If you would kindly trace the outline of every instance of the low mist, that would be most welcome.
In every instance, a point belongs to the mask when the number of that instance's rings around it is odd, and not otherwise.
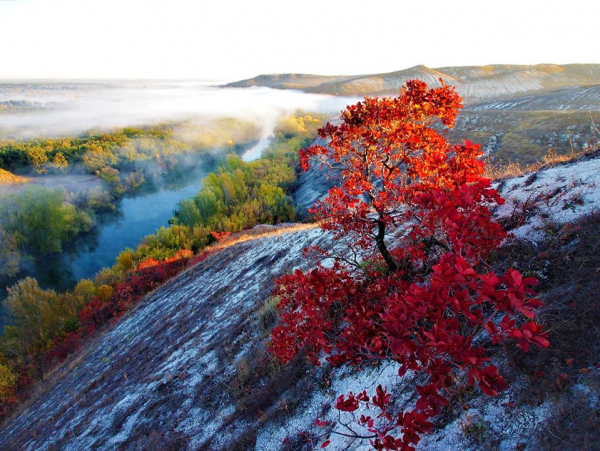
[[[267,137],[279,117],[298,109],[335,115],[355,99],[303,93],[299,91],[277,90],[266,88],[250,88],[244,89],[209,87],[200,82],[133,82],[77,83],[10,83],[0,84],[0,101],[26,101],[36,106],[29,109],[25,108],[12,112],[6,112],[0,115],[0,134],[3,138],[16,139],[31,139],[39,137],[54,137],[74,135],[94,128],[105,129],[128,126],[149,125],[165,121],[181,121],[190,120],[202,122],[223,117],[237,118],[257,122]]]

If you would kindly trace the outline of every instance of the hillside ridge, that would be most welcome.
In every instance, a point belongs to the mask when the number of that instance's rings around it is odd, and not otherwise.
[[[565,87],[592,84],[600,84],[600,64],[568,64],[564,65],[546,64],[536,65],[496,65],[431,68],[422,65],[387,73],[334,76],[325,76],[310,74],[268,74],[227,84],[223,87],[240,87],[261,86],[279,89],[300,89],[307,92],[345,96],[384,95],[395,95],[407,79],[419,78],[432,85],[439,85],[439,78],[444,79],[447,83],[456,85],[458,91],[467,103],[495,99],[503,99],[535,93],[546,92]]]

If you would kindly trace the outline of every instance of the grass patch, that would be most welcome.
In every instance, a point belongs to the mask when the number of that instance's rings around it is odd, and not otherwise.
[[[5,169],[0,168],[0,185],[4,184],[7,185],[11,185],[18,184],[27,183],[27,179],[23,177],[17,176],[8,171],[4,170]]]
[[[559,449],[563,451],[597,450],[600,443],[600,407],[592,406],[584,393],[573,391],[559,401],[555,412],[543,426],[537,435],[541,451],[551,451]],[[595,392],[598,393],[598,387],[595,387]]]
[[[592,149],[587,148],[579,150],[573,150],[567,153],[560,153],[550,150],[537,161],[529,164],[524,164],[520,162],[503,163],[495,164],[488,159],[485,166],[484,177],[488,178],[492,180],[499,181],[518,177],[562,164],[574,162],[582,158],[592,156],[598,153],[600,147]],[[533,179],[530,184],[536,179]]]
[[[261,336],[266,337],[270,334],[271,330],[275,324],[279,321],[280,316],[278,306],[280,302],[280,298],[276,297],[271,297],[265,302],[258,312],[258,325],[260,330]]]
[[[489,424],[484,419],[479,416],[471,415],[466,415],[464,419],[460,422],[460,427],[463,433],[468,440],[482,449],[496,449],[491,447],[490,439],[491,432]],[[485,443],[488,446],[484,446]]]
[[[555,233],[538,246],[526,241],[518,241],[500,249],[494,259],[502,269],[511,266],[518,268],[525,274],[537,277],[540,281],[537,291],[545,305],[539,312],[538,319],[548,331],[551,345],[548,349],[533,349],[528,353],[519,352],[514,344],[506,344],[507,362],[513,375],[521,375],[531,382],[523,402],[538,404],[548,397],[558,400],[584,375],[595,370],[600,354],[600,304],[598,297],[600,286],[600,211],[580,219],[575,223],[557,227]]]

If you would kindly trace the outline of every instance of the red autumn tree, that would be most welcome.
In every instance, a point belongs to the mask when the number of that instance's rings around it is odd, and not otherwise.
[[[469,143],[450,145],[437,129],[452,127],[462,104],[454,88],[446,85],[428,89],[424,81],[409,80],[397,98],[367,98],[342,112],[340,125],[327,124],[318,134],[329,142],[327,146],[313,146],[300,152],[302,168],[325,167],[340,173],[340,185],[331,189],[327,198],[314,206],[313,213],[320,219],[322,228],[331,232],[338,246],[333,253],[319,252],[334,258],[334,265],[280,277],[274,294],[280,297],[281,324],[272,331],[271,351],[285,363],[302,351],[317,365],[323,355],[333,365],[349,364],[360,365],[368,361],[396,361],[402,378],[408,371],[425,374],[426,382],[416,386],[419,398],[412,410],[390,414],[390,397],[381,386],[372,398],[365,393],[339,396],[336,409],[352,413],[362,405],[370,405],[382,411],[376,418],[361,416],[357,423],[368,430],[373,448],[410,450],[432,426],[430,421],[448,402],[443,393],[455,383],[457,370],[467,375],[473,385],[477,380],[482,391],[492,396],[508,386],[484,352],[484,335],[494,342],[513,336],[526,352],[530,343],[545,347],[550,344],[540,326],[533,322],[533,310],[542,304],[532,296],[536,279],[524,277],[514,269],[501,276],[488,271],[485,258],[507,235],[492,218],[490,207],[504,202],[483,176],[480,146]]]

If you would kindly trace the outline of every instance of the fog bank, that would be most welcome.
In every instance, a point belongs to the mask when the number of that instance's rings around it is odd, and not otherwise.
[[[0,83],[0,101],[27,101],[37,106],[30,110],[24,108],[14,112],[0,113],[0,133],[4,138],[19,139],[30,139],[38,137],[57,137],[78,134],[93,128],[107,129],[126,126],[149,125],[166,121],[196,120],[202,122],[222,117],[230,117],[255,121],[259,124],[267,137],[279,117],[299,109],[336,115],[349,103],[353,103],[356,99],[311,94],[295,91],[260,88],[237,89],[205,86],[202,82],[135,82],[61,83],[38,82],[34,83]]]

